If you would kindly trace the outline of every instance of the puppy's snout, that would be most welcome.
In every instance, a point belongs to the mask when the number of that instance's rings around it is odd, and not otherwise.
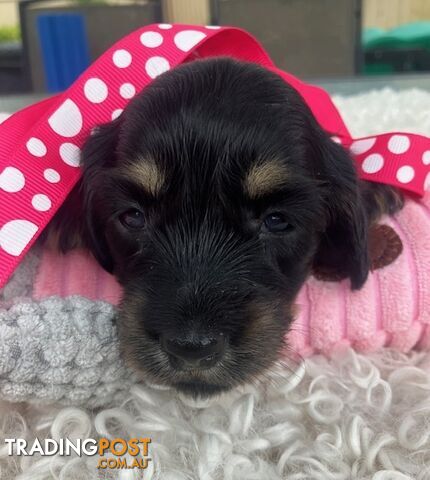
[[[174,337],[162,336],[161,343],[162,347],[169,355],[170,361],[174,367],[182,369],[204,369],[212,367],[222,358],[225,348],[225,337],[222,335],[194,335],[185,337]]]

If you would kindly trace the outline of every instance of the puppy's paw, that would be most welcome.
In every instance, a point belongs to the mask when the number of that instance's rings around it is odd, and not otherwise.
[[[403,250],[403,245],[400,238],[393,228],[387,225],[381,224],[374,224],[369,228],[368,245],[371,270],[380,269],[394,262]],[[326,267],[314,267],[313,274],[316,279],[323,281],[339,282],[348,276],[343,270]]]
[[[404,204],[404,197],[402,192],[397,188],[383,184],[376,183],[372,182],[362,181],[360,186],[361,186],[362,197],[369,220],[370,224],[376,221],[384,214],[393,215],[403,208]]]

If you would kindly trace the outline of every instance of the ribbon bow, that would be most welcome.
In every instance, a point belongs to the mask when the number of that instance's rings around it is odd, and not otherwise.
[[[21,110],[0,125],[0,288],[4,285],[23,257],[58,209],[80,177],[79,161],[81,147],[94,126],[110,121],[120,115],[130,99],[160,74],[180,64],[199,58],[222,55],[257,63],[277,73],[301,94],[324,129],[332,135],[332,139],[349,148],[355,156],[360,178],[398,186],[411,193],[422,195],[430,183],[430,138],[413,134],[391,133],[353,140],[329,96],[324,90],[301,82],[293,76],[277,68],[259,43],[245,31],[235,28],[225,27],[158,24],[142,28],[125,37],[108,50],[81,75],[65,92]]]

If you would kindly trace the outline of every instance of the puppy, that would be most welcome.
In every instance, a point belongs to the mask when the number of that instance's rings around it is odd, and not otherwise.
[[[82,245],[91,250],[102,266],[115,275],[125,291],[118,318],[121,347],[126,359],[144,377],[191,395],[212,395],[257,378],[277,360],[292,321],[295,296],[314,267],[335,272],[340,277],[349,277],[353,290],[361,287],[369,274],[368,225],[384,212],[393,213],[402,206],[401,195],[392,189],[358,181],[354,163],[346,151],[323,131],[298,93],[275,74],[256,65],[225,58],[192,61],[160,76],[130,103],[118,119],[97,128],[82,150],[82,180],[51,224],[51,236],[63,251]]]

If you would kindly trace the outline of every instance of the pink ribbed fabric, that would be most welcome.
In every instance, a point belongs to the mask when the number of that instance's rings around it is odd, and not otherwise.
[[[404,209],[394,218],[384,218],[383,222],[393,227],[403,241],[404,251],[391,265],[370,274],[368,281],[360,291],[351,292],[348,281],[336,283],[319,281],[312,277],[306,283],[297,297],[298,314],[287,337],[290,349],[305,357],[317,352],[328,354],[334,349],[349,345],[361,352],[372,352],[383,346],[391,346],[405,353],[413,348],[430,349],[430,192],[418,201],[408,198]],[[79,250],[65,255],[44,251],[34,287],[34,295],[37,299],[54,295],[66,296],[81,295],[94,300],[98,299],[117,305],[121,297],[121,290],[114,277],[103,271],[91,256]]]
[[[49,250],[44,250],[34,286],[34,298],[39,299],[49,296],[57,295],[63,297],[74,295],[80,295],[92,300],[102,300],[114,305],[118,304],[121,298],[121,289],[115,278],[103,270],[92,256],[85,252],[78,250],[72,251],[65,255],[60,254]]]

